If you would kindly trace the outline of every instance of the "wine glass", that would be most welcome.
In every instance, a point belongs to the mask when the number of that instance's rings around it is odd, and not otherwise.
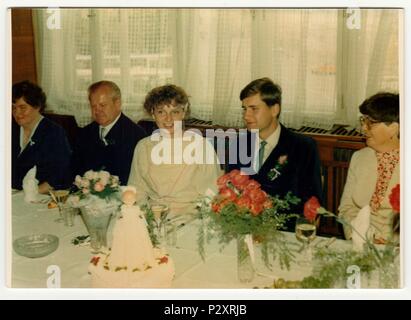
[[[49,192],[51,197],[56,203],[58,207],[59,211],[59,218],[56,219],[55,222],[62,222],[64,221],[62,212],[63,208],[64,205],[68,198],[69,194],[69,190],[65,189],[50,189]]]
[[[316,227],[315,220],[310,220],[303,217],[298,217],[296,221],[295,233],[297,240],[303,243],[303,245],[299,252],[303,253],[302,254],[302,258],[299,262],[300,265],[309,265],[312,260],[312,254],[310,244],[316,237]]]
[[[169,208],[167,204],[157,201],[151,201],[150,203],[150,207],[153,214],[156,225],[158,239],[160,243],[160,244],[164,244],[164,242],[166,239],[166,235],[167,227],[166,229],[167,216],[169,212]]]

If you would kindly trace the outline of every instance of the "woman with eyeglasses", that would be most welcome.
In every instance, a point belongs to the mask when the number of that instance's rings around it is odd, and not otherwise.
[[[154,131],[152,135],[140,141],[135,148],[128,185],[136,186],[139,201],[147,200],[151,202],[165,204],[169,208],[172,215],[194,213],[195,204],[200,195],[204,195],[208,188],[215,186],[217,178],[221,175],[220,165],[213,147],[199,132],[184,130],[184,120],[190,112],[190,104],[186,92],[180,87],[173,85],[165,85],[151,90],[145,98],[144,109],[154,120],[159,129]]]
[[[392,189],[399,183],[400,157],[399,94],[382,92],[374,95],[364,101],[359,108],[362,115],[360,119],[363,132],[366,138],[366,147],[354,153],[351,160],[346,182],[338,214],[353,225],[358,225],[356,219],[360,210],[368,206],[370,211],[370,227],[367,234],[376,243],[382,244],[394,240],[393,227],[394,214],[389,199]],[[345,237],[351,239],[353,230],[349,226],[344,226]]]

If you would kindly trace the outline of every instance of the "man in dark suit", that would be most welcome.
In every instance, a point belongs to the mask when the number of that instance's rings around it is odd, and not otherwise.
[[[119,177],[121,184],[127,184],[133,153],[136,145],[139,140],[147,135],[144,130],[121,112],[121,93],[119,88],[114,82],[108,81],[100,81],[91,85],[88,90],[90,104],[92,117],[94,121],[80,130],[79,136],[75,145],[73,162],[75,174],[83,175],[86,170],[99,170],[103,169]]]
[[[291,131],[278,122],[281,110],[281,88],[268,78],[261,78],[253,81],[244,88],[239,95],[242,102],[243,117],[247,127],[246,140],[239,137],[236,151],[237,155],[235,163],[229,163],[228,170],[239,169],[251,175],[251,178],[257,180],[261,185],[263,190],[272,195],[278,195],[282,197],[289,192],[301,199],[301,203],[292,209],[293,212],[302,213],[304,203],[312,196],[316,196],[321,202],[322,196],[320,162],[316,142],[311,138]],[[291,221],[287,229],[293,228]],[[248,161],[243,162],[248,156]]]

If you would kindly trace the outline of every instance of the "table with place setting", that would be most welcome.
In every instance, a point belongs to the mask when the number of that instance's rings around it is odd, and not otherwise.
[[[36,203],[25,203],[23,192],[17,192],[12,194],[11,218],[12,228],[10,247],[11,253],[11,269],[9,284],[12,288],[45,288],[57,283],[50,280],[55,276],[54,272],[58,269],[59,277],[58,286],[65,288],[91,288],[91,277],[88,273],[88,266],[93,255],[88,244],[80,240],[85,240],[88,233],[80,213],[74,217],[74,226],[69,226],[55,221],[59,216],[58,208],[49,209],[47,204],[50,199],[47,195]],[[298,263],[300,243],[296,240],[294,232],[284,232],[285,237],[289,238],[290,247],[295,249],[297,261],[291,262],[290,269],[283,268],[275,261],[272,271],[263,264],[259,250],[259,245],[255,243],[255,275],[252,281],[244,283],[239,281],[237,275],[237,245],[234,240],[222,249],[217,239],[212,239],[205,247],[205,260],[200,256],[198,248],[198,228],[203,221],[196,219],[182,220],[176,219],[174,229],[174,240],[168,242],[166,249],[175,265],[175,275],[172,288],[272,288],[275,280],[280,278],[290,280],[297,281],[309,276],[312,272],[312,265],[302,265]],[[13,248],[13,241],[19,238],[33,234],[42,234],[53,235],[58,238],[58,246],[55,251],[43,257],[31,258],[19,255]],[[349,250],[352,242],[333,238],[316,237],[312,243],[313,247],[326,247],[337,250]],[[110,236],[116,217],[112,217],[108,233],[108,242],[110,245]]]

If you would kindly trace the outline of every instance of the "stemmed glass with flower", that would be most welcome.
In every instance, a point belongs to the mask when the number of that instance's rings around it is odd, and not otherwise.
[[[318,199],[314,196],[307,201],[304,206],[304,216],[309,218],[315,220],[316,215],[323,215],[327,217],[333,217],[338,222],[352,229],[364,243],[364,247],[360,250],[369,263],[372,262],[371,270],[375,269],[379,270],[381,285],[382,288],[399,288],[398,277],[399,272],[397,268],[399,264],[398,258],[399,250],[399,228],[400,198],[400,186],[398,183],[391,191],[389,197],[389,201],[392,208],[392,234],[381,247],[381,243],[376,241],[373,236],[368,234],[368,229],[360,230],[354,227],[351,222],[346,220],[320,206]],[[355,245],[353,242],[353,249],[356,250]],[[327,248],[327,246],[322,247]]]
[[[299,262],[300,265],[307,265],[311,263],[312,259],[312,254],[310,244],[316,237],[316,222],[317,210],[320,205],[317,199],[314,197],[305,203],[304,208],[304,216],[297,218],[296,223],[295,232],[297,240],[301,241],[304,244],[300,250],[302,253],[302,258]]]
[[[149,202],[150,204],[150,208],[154,216],[154,221],[156,225],[156,231],[159,243],[163,246],[167,236],[167,217],[169,213],[169,206],[165,203],[158,200],[151,199]]]

